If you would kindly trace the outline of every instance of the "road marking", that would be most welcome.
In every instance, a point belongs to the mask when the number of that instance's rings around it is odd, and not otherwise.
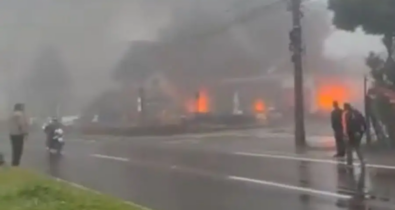
[[[288,190],[297,191],[309,194],[322,196],[339,198],[342,199],[350,199],[352,196],[325,191],[317,190],[314,189],[301,187],[274,182],[267,181],[263,180],[252,179],[243,177],[233,176],[229,176],[228,179],[236,181],[238,181],[256,184],[261,185],[269,186]]]
[[[174,140],[170,141],[166,141],[165,143],[168,144],[177,144],[189,141],[187,140]]]
[[[341,164],[345,165],[348,164],[344,161],[337,161],[325,159],[321,159],[302,157],[293,156],[277,155],[270,154],[256,153],[237,152],[233,153],[233,154],[241,156],[259,157],[266,158],[279,159],[295,161],[302,161],[319,163],[336,164]],[[395,170],[395,166],[386,165],[372,164],[366,164],[366,167],[374,168],[379,169],[384,169]],[[359,164],[355,163],[354,165],[358,166]]]
[[[191,139],[187,139],[189,140],[179,140],[167,141],[164,143],[169,144],[173,144],[188,143],[199,143],[199,141],[197,140]]]
[[[238,132],[215,132],[213,133],[195,134],[186,134],[174,135],[174,137],[192,138],[200,139],[205,138],[213,138],[222,137],[235,136],[240,137],[251,136],[251,134]]]
[[[116,161],[128,162],[131,161],[127,158],[112,156],[103,155],[99,154],[93,154],[90,156],[103,159],[117,160]]]
[[[175,135],[172,137],[183,138],[192,138],[196,139],[213,138],[236,137],[254,138],[265,139],[272,138],[287,139],[294,136],[294,134],[288,133],[276,132],[264,131],[252,132],[248,132],[242,131],[244,132],[225,132],[217,133],[195,134],[185,134]],[[332,136],[324,135],[313,135],[308,138],[308,143],[317,144],[321,144],[329,142],[331,143],[330,147],[334,145],[334,140]],[[206,141],[213,141],[213,139],[209,140]],[[243,139],[238,139],[241,140],[245,140]]]
[[[129,161],[129,159],[118,157],[102,155],[98,154],[94,154],[93,157],[108,159],[125,162],[130,162],[131,164],[135,164],[158,168],[174,170],[180,173],[187,173],[205,177],[209,176],[212,177],[219,177],[226,180],[231,181],[244,182],[256,184],[260,185],[265,186],[273,187],[287,190],[300,192],[318,196],[332,197],[344,199],[350,199],[352,196],[341,194],[336,193],[328,191],[324,191],[301,187],[263,180],[249,178],[223,174],[210,172],[208,171],[195,169],[193,168],[174,165],[167,166],[152,162],[137,161],[133,160]]]
[[[87,139],[96,139],[98,143],[99,142],[112,143],[117,142],[115,143],[124,142],[128,143],[131,142],[138,142],[148,140],[160,140],[167,139],[172,138],[170,139],[179,138],[178,136],[136,136],[124,136],[120,137],[114,136],[99,136],[97,137],[87,137]]]
[[[96,143],[96,140],[92,139],[88,139],[74,138],[66,138],[65,140],[66,144],[68,142],[77,142],[88,143],[88,144],[92,143]]]

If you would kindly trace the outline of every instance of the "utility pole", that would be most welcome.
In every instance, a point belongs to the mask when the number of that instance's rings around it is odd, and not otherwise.
[[[301,0],[291,0],[290,9],[292,13],[292,19],[293,27],[290,33],[290,50],[292,53],[292,61],[294,64],[294,109],[295,131],[295,142],[297,146],[306,146],[305,136],[304,113],[304,99],[303,95],[304,90],[303,85],[303,74],[302,57],[303,51],[302,36],[302,32],[301,19],[303,15],[301,11]]]
[[[366,136],[367,144],[370,145],[372,140],[371,136],[370,123],[370,116],[371,118],[370,111],[370,100],[368,92],[368,78],[366,74],[364,77],[364,79],[363,92],[365,113],[366,125]]]

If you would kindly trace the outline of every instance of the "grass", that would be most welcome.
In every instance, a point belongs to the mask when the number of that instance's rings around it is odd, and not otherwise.
[[[28,170],[13,168],[0,168],[0,209],[3,210],[144,210],[139,207],[127,204],[117,199],[105,195],[101,195],[81,189],[73,187],[65,183],[62,183],[34,172]]]

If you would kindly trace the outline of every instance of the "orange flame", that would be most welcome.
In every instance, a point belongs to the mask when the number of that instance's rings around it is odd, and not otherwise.
[[[259,99],[255,101],[254,104],[254,111],[258,113],[261,113],[266,111],[266,106],[263,100],[261,99]]]
[[[323,111],[330,111],[332,108],[333,101],[338,101],[339,103],[343,103],[349,100],[351,96],[349,91],[347,87],[340,85],[336,85],[330,84],[332,85],[325,85],[318,88],[316,100],[319,109]]]
[[[199,90],[198,96],[196,100],[196,109],[197,113],[208,113],[209,111],[209,99],[208,95],[206,91],[201,90],[200,92]]]
[[[209,99],[208,95],[206,91],[200,90],[195,97],[196,98],[190,99],[186,102],[186,109],[188,113],[208,113],[209,111]]]

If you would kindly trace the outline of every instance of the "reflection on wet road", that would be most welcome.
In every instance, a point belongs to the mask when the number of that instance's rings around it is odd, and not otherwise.
[[[348,167],[341,162],[329,158],[332,153],[323,152],[309,152],[297,153],[284,143],[284,139],[275,140],[271,137],[242,137],[238,135],[225,135],[221,138],[217,136],[195,137],[191,136],[175,137],[138,138],[115,141],[110,138],[96,141],[87,141],[76,138],[70,138],[65,148],[64,157],[49,156],[42,147],[39,139],[29,141],[25,154],[24,161],[25,166],[34,168],[55,176],[102,192],[109,193],[127,200],[133,201],[157,210],[236,210],[247,209],[251,210],[272,209],[318,210],[361,209],[384,210],[395,209],[395,176],[395,167],[373,162],[365,168],[360,166]],[[169,143],[177,140],[182,143]]]

